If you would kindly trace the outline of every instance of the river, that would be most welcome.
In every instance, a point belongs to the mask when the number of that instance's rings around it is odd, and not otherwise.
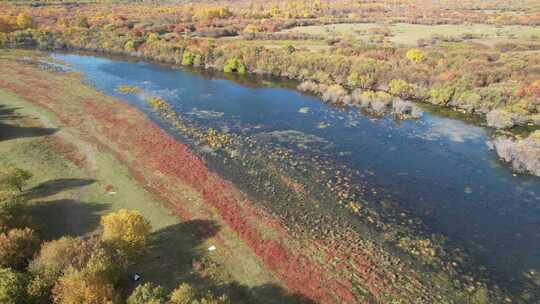
[[[142,110],[170,132],[175,132],[162,120],[153,114],[151,109],[140,96],[124,95],[115,90],[121,85],[136,86],[167,101],[173,109],[194,124],[219,130],[223,132],[270,141],[274,146],[291,148],[298,154],[310,155],[310,159],[324,159],[356,174],[366,190],[365,198],[375,202],[390,199],[399,203],[399,207],[423,221],[423,226],[431,232],[445,236],[449,245],[462,247],[475,258],[475,267],[483,270],[494,282],[513,292],[519,292],[525,274],[533,270],[540,271],[540,178],[514,174],[508,165],[499,161],[495,152],[487,147],[492,131],[481,126],[475,119],[461,115],[449,115],[436,110],[426,108],[421,118],[412,120],[399,120],[391,116],[373,117],[355,109],[338,108],[321,102],[318,98],[297,92],[288,83],[280,84],[278,80],[244,79],[232,80],[219,73],[199,72],[142,62],[111,59],[86,55],[56,53],[52,56],[85,75],[87,81],[107,94],[121,98]]]

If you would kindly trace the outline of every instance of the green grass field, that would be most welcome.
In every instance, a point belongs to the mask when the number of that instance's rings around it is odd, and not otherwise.
[[[417,44],[418,39],[429,39],[434,35],[439,35],[454,38],[458,38],[465,34],[470,34],[474,35],[476,41],[485,43],[489,45],[502,41],[537,41],[534,39],[540,39],[540,27],[511,25],[499,27],[494,25],[479,24],[447,25],[437,25],[433,26],[429,25],[405,24],[403,23],[391,25],[382,25],[374,23],[366,23],[362,24],[337,24],[321,26],[316,26],[296,27],[282,32],[292,32],[303,33],[333,37],[346,36],[367,41],[374,29],[385,29],[389,34],[388,39],[392,42],[405,45],[412,46]]]
[[[62,126],[53,116],[25,102],[21,99],[4,91],[0,91],[0,102],[4,110],[15,109],[19,118],[2,120],[2,125],[20,126],[9,128],[3,128],[1,137],[10,139],[0,141],[0,162],[12,164],[31,171],[34,175],[28,187],[31,200],[37,205],[54,202],[55,214],[58,210],[57,220],[50,222],[47,217],[43,218],[46,223],[44,231],[46,238],[54,238],[64,234],[81,235],[92,232],[97,228],[99,216],[104,213],[124,208],[138,210],[150,221],[155,231],[180,223],[179,219],[158,203],[154,197],[139,187],[130,177],[128,172],[111,155],[99,152],[79,141],[79,149],[84,151],[87,162],[92,164],[89,170],[81,169],[50,148],[54,144],[49,136],[43,136],[47,129],[53,134],[69,136],[67,132],[55,126]],[[36,124],[36,127],[21,126],[29,123]],[[37,127],[49,124],[50,128]]]

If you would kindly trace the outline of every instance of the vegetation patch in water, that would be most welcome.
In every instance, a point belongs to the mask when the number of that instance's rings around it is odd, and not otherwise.
[[[324,139],[311,134],[307,134],[299,131],[293,130],[284,130],[282,131],[275,131],[263,133],[257,135],[262,139],[266,139],[275,140],[279,142],[285,143],[292,144],[300,148],[305,148],[310,145],[317,144],[324,144],[329,142]]]
[[[138,87],[134,86],[126,85],[121,85],[117,87],[116,91],[123,94],[137,94],[142,93],[142,89]]]
[[[466,292],[465,297],[473,297],[479,288],[487,288],[475,278],[478,274],[461,277],[464,272],[460,267],[467,259],[462,250],[455,248],[449,248],[441,236],[422,233],[422,222],[391,201],[381,202],[367,200],[372,195],[378,196],[379,190],[364,187],[359,172],[352,172],[347,168],[340,168],[332,161],[310,155],[310,150],[295,151],[294,147],[319,143],[326,143],[324,139],[297,131],[276,131],[248,136],[231,133],[223,133],[211,128],[204,128],[182,117],[174,111],[166,101],[160,99],[159,106],[153,108],[158,114],[186,136],[197,140],[196,145],[209,145],[215,153],[206,156],[224,167],[223,171],[233,182],[248,186],[254,194],[260,195],[262,201],[271,200],[270,209],[277,213],[291,230],[291,234],[302,239],[311,238],[324,240],[346,252],[363,252],[371,256],[385,266],[391,278],[393,273],[403,272],[407,259],[392,263],[382,262],[392,259],[380,251],[382,247],[388,246],[404,253],[413,258],[415,264],[420,264],[433,268],[437,274],[443,275],[447,278],[439,283],[441,288],[453,280],[460,282],[457,289]],[[361,236],[352,231],[348,220],[343,220],[345,215],[354,218],[356,223],[361,223],[382,237],[383,243],[370,241],[367,233]],[[392,279],[391,284],[397,286],[412,286],[407,275]],[[489,297],[500,298],[499,290],[489,290]],[[434,279],[435,274],[423,274],[427,277]],[[358,297],[366,299],[362,292],[358,291]],[[387,296],[379,295],[378,299],[388,299]],[[291,149],[283,147],[292,144]],[[345,249],[342,244],[349,244]],[[330,211],[333,215],[327,216]]]
[[[195,108],[190,112],[186,114],[192,115],[198,118],[203,119],[211,119],[223,117],[224,113],[222,112],[213,111],[205,110],[200,110]]]
[[[144,100],[156,110],[164,110],[168,108],[169,107],[167,103],[162,99],[158,97],[149,97]]]
[[[512,167],[518,172],[525,173],[530,173],[540,177],[540,130],[537,130],[524,139],[513,139],[506,136],[502,136],[495,138],[492,142],[497,154],[505,161],[511,163]]]
[[[531,301],[531,299],[537,299],[540,295],[540,272],[536,269],[529,269],[531,270],[526,271],[523,275],[526,281],[525,287],[523,293],[522,291],[521,298],[525,301]]]

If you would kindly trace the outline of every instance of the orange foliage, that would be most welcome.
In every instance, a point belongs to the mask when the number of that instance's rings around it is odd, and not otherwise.
[[[448,71],[443,73],[438,77],[443,81],[449,81],[454,80],[457,76],[456,72],[452,71]]]
[[[524,85],[518,90],[517,95],[520,97],[531,97],[536,99],[540,99],[540,80],[537,80],[532,83],[528,85]]]
[[[10,21],[9,17],[1,16],[0,17],[0,32],[6,33],[9,32],[13,31],[14,29],[13,23]]]

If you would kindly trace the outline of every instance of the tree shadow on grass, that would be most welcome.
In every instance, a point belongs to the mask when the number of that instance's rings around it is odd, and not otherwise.
[[[200,259],[200,255],[195,248],[208,238],[215,235],[219,231],[219,227],[214,221],[200,220],[192,220],[185,222],[170,226],[156,232],[152,235],[148,250],[141,258],[141,260],[133,267],[133,271],[141,274],[145,282],[152,282],[160,285],[168,289],[172,289],[176,287],[178,282],[189,282],[193,284],[203,284],[207,283],[193,271],[193,261]],[[131,289],[137,285],[132,283]]]
[[[166,290],[170,291],[177,287],[179,283],[184,282],[196,286],[201,290],[208,290],[217,295],[226,294],[230,297],[231,303],[262,304],[275,304],[292,303],[305,304],[314,302],[300,295],[291,294],[281,287],[273,284],[266,284],[254,287],[250,287],[236,283],[223,284],[215,281],[209,276],[201,276],[201,272],[196,269],[198,262],[207,263],[197,248],[207,239],[216,235],[220,228],[216,222],[204,220],[193,220],[167,227],[153,234],[148,250],[130,272],[139,274],[143,277],[140,282],[129,282],[127,287],[128,293],[139,284],[149,282],[163,286]],[[202,265],[203,268],[209,265]]]
[[[23,127],[6,123],[0,122],[0,141],[10,140],[12,139],[32,137],[36,137],[54,134],[58,130],[53,128],[31,127]],[[23,117],[16,113],[17,108],[9,108],[4,105],[0,105],[0,120],[9,120],[18,119]]]
[[[68,199],[63,199],[51,201],[31,203],[27,208],[26,213],[30,216],[35,229],[40,232],[41,239],[48,240],[56,239],[63,236],[83,236],[96,230],[100,223],[101,213],[110,208],[107,204],[84,202]]]
[[[37,137],[44,136],[53,134],[58,130],[53,128],[29,127],[22,127],[1,123],[0,124],[0,141],[4,141],[9,140],[20,138]]]
[[[63,191],[85,186],[93,184],[96,180],[92,179],[65,178],[64,178],[60,179],[50,180],[42,183],[24,192],[24,198],[28,200],[47,197],[59,193]]]
[[[16,110],[21,109],[19,108],[12,107],[8,108],[8,107],[4,105],[0,105],[0,120],[11,119],[16,119],[21,117],[17,112],[16,114]]]
[[[226,284],[228,285],[219,286],[215,292],[217,294],[228,294],[232,303],[259,304],[280,304],[284,303],[291,304],[314,304],[315,302],[302,295],[290,293],[280,286],[273,284],[265,284],[258,286],[252,287],[236,284]]]

